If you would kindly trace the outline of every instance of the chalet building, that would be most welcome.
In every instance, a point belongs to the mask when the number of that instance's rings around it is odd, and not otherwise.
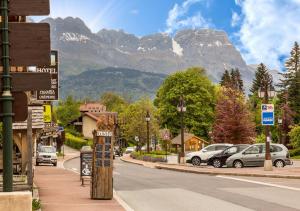
[[[97,122],[99,121],[99,117],[104,114],[110,113],[116,115],[116,113],[108,112],[106,110],[106,106],[105,106],[100,103],[85,103],[80,106],[80,108],[81,116],[77,119],[69,123],[69,125],[73,125],[77,131],[81,133],[85,138],[93,138],[93,131],[97,129]]]
[[[185,151],[197,151],[201,150],[204,146],[206,144],[208,144],[208,142],[203,139],[202,139],[198,137],[193,134],[189,133],[184,133],[184,139],[185,147]],[[178,149],[181,145],[181,134],[177,135],[175,138],[171,140],[172,145]]]

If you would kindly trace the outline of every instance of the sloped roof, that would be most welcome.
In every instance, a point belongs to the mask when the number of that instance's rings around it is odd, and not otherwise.
[[[189,133],[184,133],[184,142],[186,142],[193,138],[195,138],[203,142],[208,143],[208,142],[203,139],[198,137],[193,134]],[[175,138],[171,140],[172,144],[179,145],[181,145],[181,134],[179,134],[179,135],[175,137]]]
[[[87,103],[80,105],[80,109],[79,107],[80,112],[90,112],[94,113],[105,112],[106,110],[106,106],[102,105],[104,104],[98,103]]]

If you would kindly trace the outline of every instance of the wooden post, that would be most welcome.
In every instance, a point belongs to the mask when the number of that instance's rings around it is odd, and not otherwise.
[[[27,128],[27,137],[28,155],[28,166],[27,164],[28,169],[27,173],[28,179],[28,184],[31,189],[33,185],[33,177],[32,160],[33,151],[32,148],[32,112],[31,108],[28,108]]]
[[[113,154],[115,135],[114,131],[115,123],[115,119],[113,114],[105,114],[99,118],[98,125],[98,130],[93,133],[94,137],[93,156],[92,172],[91,189],[91,199],[113,199]]]

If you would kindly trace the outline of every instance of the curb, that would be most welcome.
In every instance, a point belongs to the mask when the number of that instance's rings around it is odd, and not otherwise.
[[[277,178],[296,179],[300,179],[300,174],[299,176],[293,175],[284,175],[270,174],[266,174],[248,173],[239,173],[221,172],[204,172],[198,171],[191,169],[180,169],[169,166],[162,166],[158,164],[154,165],[155,168],[160,169],[174,171],[188,173],[200,174],[213,175],[220,175],[235,176],[239,176],[258,177],[262,177]],[[120,159],[124,162],[125,162],[143,166],[146,167],[150,167],[142,163],[138,163],[133,160],[133,161],[122,158]]]

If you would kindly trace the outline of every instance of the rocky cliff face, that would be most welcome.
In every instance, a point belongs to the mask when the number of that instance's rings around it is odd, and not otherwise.
[[[177,33],[174,37],[161,33],[145,36],[140,38],[122,31],[110,30],[103,29],[97,33],[92,33],[82,20],[70,17],[65,19],[58,18],[54,19],[48,18],[43,21],[51,24],[52,48],[60,51],[61,58],[60,59],[62,76],[75,75],[91,69],[109,67],[118,67],[135,69],[148,72],[167,74],[193,66],[201,66],[205,68],[209,77],[215,82],[219,80],[225,68],[240,68],[243,78],[247,81],[252,80],[253,75],[253,71],[247,67],[240,54],[230,42],[226,33],[222,31],[208,30],[184,30]]]

